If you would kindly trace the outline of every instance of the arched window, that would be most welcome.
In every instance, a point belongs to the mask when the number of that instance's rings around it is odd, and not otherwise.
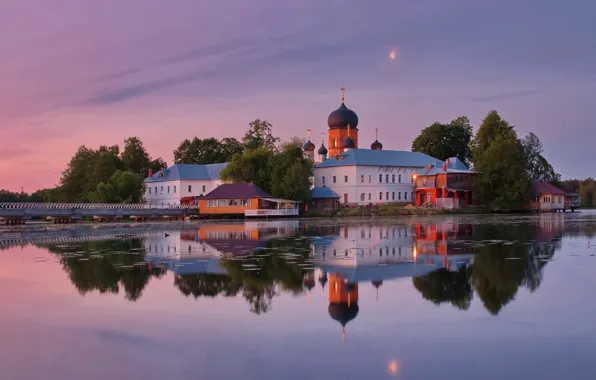
[[[333,143],[333,147],[336,148],[337,148],[337,138],[334,138]]]

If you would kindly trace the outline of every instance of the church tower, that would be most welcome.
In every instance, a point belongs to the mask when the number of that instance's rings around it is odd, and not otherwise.
[[[358,117],[356,113],[345,106],[345,88],[341,87],[341,103],[340,107],[331,113],[328,118],[328,157],[330,158],[342,153],[349,149],[358,149]]]

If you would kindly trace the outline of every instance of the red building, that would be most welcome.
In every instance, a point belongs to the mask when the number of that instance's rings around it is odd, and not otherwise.
[[[415,187],[416,201],[416,205],[419,206],[430,204],[449,209],[466,207],[472,204],[473,200],[472,193],[472,187],[475,177],[475,172],[471,170],[462,162],[458,158],[454,157],[446,160],[442,167],[438,168],[431,164],[427,165],[425,169],[416,176]]]

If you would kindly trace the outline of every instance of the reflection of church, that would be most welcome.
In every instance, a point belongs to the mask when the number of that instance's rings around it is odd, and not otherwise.
[[[451,246],[453,238],[458,237],[461,229],[463,234],[472,233],[468,226],[452,224],[450,228],[431,224],[427,230],[419,224],[413,225],[385,226],[371,224],[367,225],[344,225],[336,227],[331,234],[313,239],[311,253],[315,260],[319,282],[324,289],[328,283],[329,315],[342,326],[342,341],[345,341],[345,326],[357,317],[359,311],[358,298],[358,284],[369,282],[376,288],[377,300],[379,299],[379,290],[385,281],[394,279],[424,276],[441,268],[453,271],[471,263],[473,259],[470,253]],[[314,278],[309,280],[309,293],[314,284]]]

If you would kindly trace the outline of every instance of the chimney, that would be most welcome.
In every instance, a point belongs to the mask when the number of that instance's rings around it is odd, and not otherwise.
[[[153,169],[149,168],[148,173],[148,178],[151,178],[153,173],[152,174],[152,170]]]
[[[443,164],[442,167],[442,171],[444,171],[445,173],[446,169],[446,164]]]
[[[449,164],[449,160],[448,157],[445,161],[445,164],[448,168]]]

